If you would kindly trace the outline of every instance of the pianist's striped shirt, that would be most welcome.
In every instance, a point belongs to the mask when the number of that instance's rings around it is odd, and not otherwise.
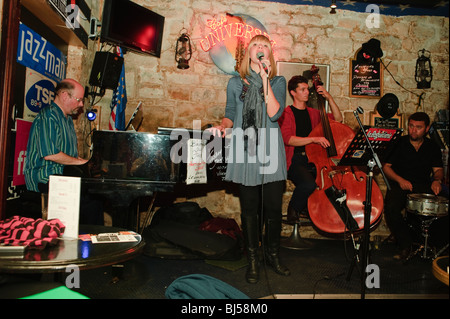
[[[66,117],[60,108],[54,102],[52,104],[43,108],[39,113],[33,122],[30,132],[27,148],[27,155],[24,173],[26,184],[28,190],[39,192],[38,183],[48,183],[49,175],[62,175],[64,165],[49,161],[44,160],[45,156],[56,154],[62,152],[73,157],[78,157],[77,142],[77,138],[72,118],[71,116]]]

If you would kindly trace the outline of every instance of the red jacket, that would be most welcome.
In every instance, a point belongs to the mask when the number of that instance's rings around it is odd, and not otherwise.
[[[289,140],[292,136],[296,136],[296,126],[295,117],[292,110],[290,106],[287,106],[278,121],[281,131],[285,147],[287,166],[287,170],[289,170],[294,152],[295,147],[288,145]],[[311,128],[314,129],[321,122],[320,115],[320,111],[310,107],[306,107],[311,121]],[[332,119],[334,119],[333,114],[326,114]]]

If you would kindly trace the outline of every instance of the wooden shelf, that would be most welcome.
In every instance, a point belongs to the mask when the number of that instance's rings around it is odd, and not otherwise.
[[[64,18],[59,14],[56,11],[46,0],[21,0],[22,5],[26,8],[63,40],[70,45],[81,47],[87,47],[88,36],[85,30],[80,26],[77,31],[77,33],[73,30],[67,27]]]

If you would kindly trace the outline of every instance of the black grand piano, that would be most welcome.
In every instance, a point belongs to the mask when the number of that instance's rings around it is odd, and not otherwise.
[[[64,175],[81,177],[82,192],[87,192],[92,195],[97,195],[109,202],[112,209],[113,226],[139,230],[139,218],[134,212],[130,211],[130,206],[133,201],[141,197],[152,197],[152,206],[157,193],[166,192],[173,192],[177,184],[185,184],[186,176],[186,157],[181,157],[180,143],[186,143],[191,138],[203,137],[206,141],[212,137],[209,132],[174,128],[160,128],[157,134],[126,131],[94,131],[92,138],[93,148],[91,158],[84,166],[65,166]],[[220,156],[215,155],[212,163],[207,166],[207,174],[208,182],[222,182],[226,169],[224,144]]]

